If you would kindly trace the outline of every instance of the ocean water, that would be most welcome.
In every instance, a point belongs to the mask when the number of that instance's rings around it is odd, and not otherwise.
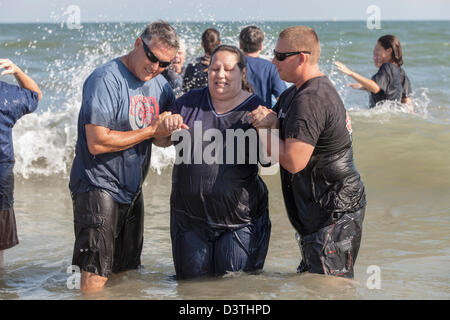
[[[36,80],[44,95],[37,112],[21,119],[13,129],[16,161],[15,208],[20,244],[5,253],[5,269],[0,272],[0,299],[450,299],[450,96],[450,21],[383,22],[381,30],[368,30],[365,22],[297,22],[254,22],[265,31],[266,39],[262,56],[269,60],[279,32],[287,26],[303,24],[313,27],[317,32],[322,45],[321,69],[334,83],[352,118],[355,161],[366,187],[368,203],[360,252],[355,266],[355,282],[349,283],[318,275],[294,273],[301,257],[283,205],[279,174],[264,176],[270,192],[270,211],[273,226],[270,247],[263,272],[255,275],[231,274],[224,277],[197,281],[175,281],[172,260],[169,227],[169,202],[173,149],[154,149],[151,172],[144,185],[145,213],[145,235],[141,269],[124,273],[111,279],[101,294],[85,295],[67,285],[74,239],[72,208],[68,187],[68,177],[74,154],[77,120],[84,80],[98,66],[131,50],[135,39],[146,25],[135,23],[83,24],[81,29],[70,29],[60,24],[0,24],[0,58],[10,58]],[[352,80],[338,71],[332,62],[341,61],[357,72],[368,77],[377,72],[372,62],[372,50],[378,37],[388,33],[397,35],[403,46],[404,68],[412,83],[415,114],[411,114],[399,106],[386,103],[369,111],[367,93],[346,87]],[[223,43],[237,45],[239,30],[252,22],[173,23],[188,48],[187,62],[201,55],[200,36],[204,29],[213,26],[221,32]],[[371,289],[372,265],[380,271],[380,288]],[[11,76],[2,76],[1,81],[15,82]]]

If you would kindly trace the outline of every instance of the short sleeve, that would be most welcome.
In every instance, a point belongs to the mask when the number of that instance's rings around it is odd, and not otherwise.
[[[3,82],[0,87],[0,99],[1,107],[2,111],[3,111],[11,116],[14,123],[24,115],[35,111],[38,105],[38,93],[21,87]]]
[[[379,69],[377,73],[372,77],[372,80],[375,81],[382,91],[386,93],[390,80],[390,73],[388,69],[389,68],[389,64],[388,63],[384,63]]]
[[[271,75],[272,91],[271,93],[276,97],[278,98],[281,94],[283,92],[287,89],[285,82],[280,79],[278,72],[275,66],[273,65],[272,64],[271,71]]]
[[[406,74],[405,74],[402,85],[402,98],[406,98],[410,96],[412,91],[410,81]]]
[[[320,98],[315,95],[308,94],[297,97],[293,102],[287,113],[284,126],[285,126],[285,139],[289,138],[293,138],[309,144],[315,147],[320,136],[325,127],[325,121],[326,121],[323,111],[325,109],[320,106]]]
[[[82,113],[84,124],[92,124],[109,128],[114,129],[114,124],[119,101],[118,96],[119,88],[118,84],[111,79],[106,75],[98,75],[94,74],[85,81],[83,92],[83,101],[81,113]]]

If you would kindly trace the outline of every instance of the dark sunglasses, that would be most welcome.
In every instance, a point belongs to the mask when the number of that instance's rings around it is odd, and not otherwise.
[[[141,38],[143,45],[144,50],[147,57],[152,63],[154,63],[158,62],[160,67],[165,68],[167,68],[171,63],[172,62],[163,61],[159,60],[148,47],[143,40],[141,36]]]
[[[278,52],[274,50],[273,52],[275,56],[278,61],[284,61],[287,57],[299,54],[301,53],[306,54],[311,54],[311,52],[309,51],[304,51],[286,52],[284,53]]]

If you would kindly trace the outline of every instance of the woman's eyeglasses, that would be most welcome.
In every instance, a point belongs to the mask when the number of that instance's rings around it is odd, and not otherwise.
[[[148,47],[143,40],[141,36],[141,38],[143,45],[144,50],[147,57],[152,63],[154,63],[158,62],[160,67],[165,68],[167,68],[171,63],[172,62],[163,61],[159,60]]]
[[[301,53],[306,54],[311,54],[311,52],[309,51],[303,51],[287,52],[281,53],[283,52],[277,52],[275,49],[273,52],[275,56],[278,61],[284,61],[287,57],[299,54]]]

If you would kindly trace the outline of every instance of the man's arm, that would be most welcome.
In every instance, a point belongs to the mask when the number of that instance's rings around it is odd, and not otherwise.
[[[136,130],[128,131],[117,131],[101,126],[90,124],[85,125],[87,143],[89,151],[92,155],[122,151],[128,149],[141,142],[154,137],[170,136],[170,132],[165,128],[163,121],[165,117],[170,116],[170,112],[164,112],[148,127]]]
[[[154,137],[157,141],[155,144],[159,146],[169,146],[170,136],[174,131],[182,128],[187,129],[189,128],[183,124],[183,119],[179,114],[171,115],[171,112],[164,112],[148,127],[141,129],[130,131],[117,131],[101,126],[90,124],[85,124],[87,142],[89,151],[92,155],[95,155],[126,150],[141,142]]]
[[[275,112],[262,106],[260,106],[248,115],[254,127],[258,129],[259,134],[263,134],[259,129],[269,129],[267,132],[267,138],[266,143],[267,154],[272,158],[278,158],[280,165],[289,172],[293,174],[297,173],[304,169],[308,163],[314,150],[314,146],[297,139],[289,138],[284,141],[279,138],[279,122]],[[276,144],[271,143],[272,139],[277,139],[278,144],[278,150],[272,150],[271,147]],[[262,139],[264,145],[264,138],[263,140]]]
[[[0,69],[5,69],[0,75],[6,75],[10,74],[14,75],[20,87],[36,92],[38,95],[38,100],[41,100],[42,94],[38,86],[34,80],[23,72],[22,70],[9,59],[0,59]]]
[[[159,147],[163,147],[163,148],[171,146],[174,143],[171,139],[171,135],[176,131],[182,129],[190,129],[187,125],[183,123],[183,119],[181,115],[177,114],[167,117],[163,120],[165,128],[170,132],[170,136],[160,137],[158,137],[154,138],[153,143],[154,144]]]

